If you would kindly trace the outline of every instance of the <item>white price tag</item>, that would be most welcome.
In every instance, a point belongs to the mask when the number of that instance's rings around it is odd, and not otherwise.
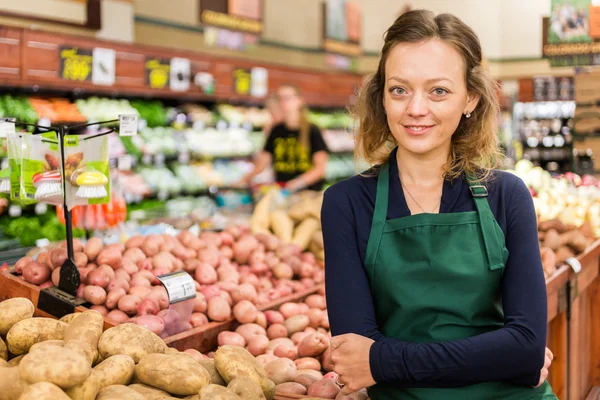
[[[170,304],[172,304],[195,298],[196,296],[195,286],[193,278],[186,271],[177,271],[175,272],[158,276],[158,279],[166,289],[169,297]]]
[[[36,240],[36,247],[40,248],[44,248],[50,244],[50,242],[48,239],[44,238],[42,239]]]
[[[94,48],[93,52],[92,79],[92,83],[96,85],[105,85],[109,86],[114,85],[115,81],[116,52],[112,49],[98,48]]]
[[[8,210],[9,216],[13,217],[17,217],[21,216],[22,212],[22,208],[18,205],[11,205]]]
[[[570,266],[577,275],[582,269],[582,267],[579,261],[575,258],[569,258],[564,262]]]
[[[47,213],[48,207],[47,203],[39,202],[41,203],[36,204],[35,209],[36,216],[37,215],[43,215]]]
[[[4,158],[2,161],[0,168],[1,169],[5,169],[9,167],[9,162],[8,158]]]
[[[120,125],[119,130],[119,136],[132,136],[137,135],[138,121],[138,116],[134,114],[128,114],[124,115],[119,115],[119,121]]]
[[[132,157],[129,155],[124,155],[118,158],[118,169],[122,171],[130,171],[132,167]]]
[[[171,90],[176,91],[185,91],[189,90],[190,85],[191,71],[191,63],[189,59],[179,58],[172,58],[170,66],[170,86]]]
[[[189,152],[185,151],[181,151],[183,152],[180,152],[178,158],[178,162],[185,165],[189,164],[190,160],[190,156]]]
[[[0,125],[0,138],[6,138],[7,136],[15,133],[15,124],[12,122],[7,121],[3,121]]]

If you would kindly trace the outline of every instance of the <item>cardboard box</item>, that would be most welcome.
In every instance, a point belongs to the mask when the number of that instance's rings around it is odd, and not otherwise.
[[[593,152],[594,158],[594,170],[598,172],[600,171],[600,136],[592,136],[584,138],[583,140],[577,140],[573,142],[573,148],[581,153],[585,153],[589,149]]]
[[[578,104],[575,109],[574,120],[574,134],[579,135],[588,134],[596,132],[600,132],[600,107],[596,106],[581,106]]]
[[[578,105],[586,105],[597,104],[600,100],[600,69],[596,68],[578,68],[575,78],[575,100]]]

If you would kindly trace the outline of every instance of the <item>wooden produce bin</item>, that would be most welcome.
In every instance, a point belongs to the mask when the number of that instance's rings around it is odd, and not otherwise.
[[[570,299],[569,338],[568,342],[569,360],[568,395],[567,399],[572,400],[584,399],[595,387],[600,385],[600,274],[600,239],[593,244],[578,259],[582,267],[578,274],[573,273],[569,283]]]

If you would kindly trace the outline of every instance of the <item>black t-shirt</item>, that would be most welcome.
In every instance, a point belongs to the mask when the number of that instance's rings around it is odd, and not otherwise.
[[[300,144],[299,139],[300,133],[299,129],[290,130],[284,123],[273,126],[265,144],[264,150],[272,155],[273,159],[273,168],[277,182],[287,182],[301,175],[309,170],[313,167],[313,162],[312,158],[315,153],[321,151],[328,151],[327,146],[318,127],[312,124],[310,126],[310,150],[309,152]],[[321,190],[324,182],[323,179],[308,187],[311,190]]]

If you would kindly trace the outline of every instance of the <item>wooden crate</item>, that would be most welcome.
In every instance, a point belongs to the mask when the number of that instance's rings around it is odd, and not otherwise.
[[[212,351],[216,349],[218,345],[217,338],[219,333],[223,331],[234,331],[239,325],[236,321],[231,320],[223,322],[213,322],[163,339],[168,345],[181,351],[192,348],[204,353]],[[322,285],[317,285],[316,287],[284,297],[259,307],[260,311],[277,309],[283,304],[287,302],[298,302],[303,300],[307,297],[318,292]]]
[[[311,397],[307,395],[301,395],[286,393],[280,392],[276,392],[274,398],[274,400],[292,400],[309,398],[315,400],[327,400],[325,399],[315,397]]]

